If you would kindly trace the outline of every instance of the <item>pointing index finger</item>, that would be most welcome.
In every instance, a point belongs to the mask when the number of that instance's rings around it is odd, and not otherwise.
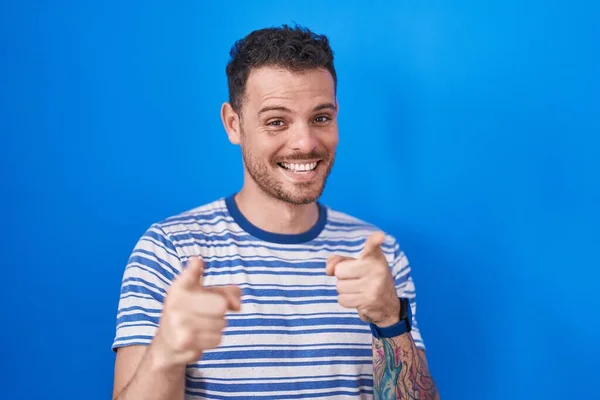
[[[193,257],[188,260],[185,268],[181,274],[179,278],[183,286],[190,288],[197,287],[198,285],[202,285],[204,266],[203,260],[198,257]]]
[[[364,259],[380,257],[379,256],[381,253],[381,246],[385,240],[385,236],[383,232],[379,231],[372,234],[366,239],[363,250],[359,258],[364,260]]]

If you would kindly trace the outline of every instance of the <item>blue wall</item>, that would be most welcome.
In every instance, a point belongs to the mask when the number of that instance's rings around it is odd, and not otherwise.
[[[493,6],[479,1],[394,1],[384,5],[360,2],[334,4],[270,1],[258,5],[195,1],[177,2],[13,2],[0,6],[0,145],[3,197],[2,261],[1,397],[8,399],[110,398],[112,380],[114,324],[121,274],[135,241],[151,223],[234,191],[241,185],[240,151],[228,143],[219,118],[219,106],[227,96],[224,68],[232,42],[255,28],[294,21],[329,35],[338,58],[341,139],[339,157],[323,200],[331,205],[371,221],[398,236],[413,265],[419,300],[419,321],[428,347],[430,364],[444,399],[519,399],[590,398],[597,394],[600,325],[598,307],[600,230],[600,31],[597,20],[598,6],[557,1],[502,1]]]

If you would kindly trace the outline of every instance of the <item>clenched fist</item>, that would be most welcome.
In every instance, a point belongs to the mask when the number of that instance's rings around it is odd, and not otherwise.
[[[383,328],[399,323],[400,303],[396,292],[393,278],[387,261],[381,247],[385,237],[382,232],[376,232],[367,238],[363,250],[358,259],[336,255],[329,257],[326,266],[326,275],[337,277],[338,303],[344,307],[357,309],[361,319]]]
[[[205,350],[215,348],[220,344],[222,337],[222,332],[226,325],[225,315],[227,311],[239,311],[241,307],[241,291],[239,287],[232,286],[211,288],[203,286],[202,281],[204,262],[196,258],[191,258],[180,276],[175,279],[167,294],[157,333],[152,344],[155,353],[164,367],[182,366],[199,359]]]

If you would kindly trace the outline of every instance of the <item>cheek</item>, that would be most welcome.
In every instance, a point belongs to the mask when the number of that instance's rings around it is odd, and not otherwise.
[[[250,152],[254,158],[262,161],[267,164],[272,164],[274,159],[279,153],[278,153],[282,147],[275,138],[270,138],[260,136],[262,137],[251,139],[246,139],[243,144],[246,150]]]
[[[321,142],[324,146],[329,152],[334,153],[339,141],[339,138],[337,129],[333,130],[335,131],[328,132],[321,137]]]

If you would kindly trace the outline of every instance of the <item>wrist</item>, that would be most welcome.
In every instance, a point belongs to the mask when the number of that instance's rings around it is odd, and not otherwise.
[[[390,304],[389,311],[388,315],[382,320],[375,323],[378,327],[383,328],[389,327],[395,325],[400,322],[401,308],[401,303],[398,297],[394,296],[393,299],[392,304]]]
[[[399,299],[400,309],[397,315],[396,323],[388,326],[372,324],[371,322],[370,327],[373,335],[376,339],[397,337],[409,333],[412,329],[412,314],[409,300],[404,298]]]
[[[176,358],[162,343],[158,335],[150,345],[147,351],[149,366],[152,371],[159,372],[167,375],[180,373],[181,370],[185,368],[185,364],[178,362]]]

